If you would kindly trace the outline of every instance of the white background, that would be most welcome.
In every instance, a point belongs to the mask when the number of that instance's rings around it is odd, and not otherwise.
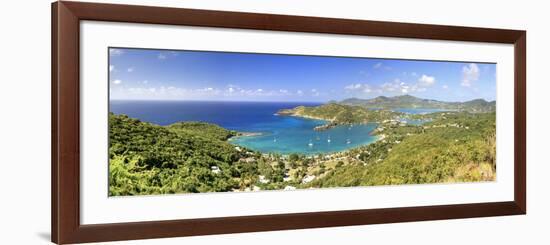
[[[234,216],[380,208],[484,202],[499,202],[513,200],[513,145],[506,142],[513,142],[514,122],[513,103],[513,45],[458,42],[426,41],[415,39],[404,39],[291,33],[212,28],[179,27],[156,25],[92,22],[86,21],[80,25],[81,35],[81,102],[80,153],[81,197],[81,224],[90,224]],[[107,197],[108,184],[107,143],[107,117],[97,115],[108,115],[107,52],[109,46],[204,50],[265,53],[324,55],[435,60],[480,61],[497,63],[497,181],[486,183],[437,184],[341,188],[329,188],[313,190],[279,191],[269,191],[246,193],[222,193],[167,195],[132,197]]]
[[[546,101],[549,85],[547,79],[550,33],[544,23],[550,21],[544,1],[528,1],[506,3],[502,1],[371,1],[321,1],[273,0],[255,1],[236,0],[230,1],[124,1],[124,2],[195,8],[348,18],[505,28],[528,29],[528,125],[527,129],[528,159],[528,215],[521,216],[423,222],[287,231],[134,241],[124,244],[283,244],[322,244],[331,243],[362,244],[368,243],[377,244],[483,244],[509,244],[513,243],[540,244],[548,243],[546,222],[550,215],[550,198],[548,192],[550,167],[545,153],[546,139],[550,136],[548,131]],[[0,100],[3,115],[0,121],[1,135],[0,143],[2,200],[0,204],[0,223],[2,231],[0,238],[1,244],[47,244],[49,239],[50,213],[50,87],[50,1],[13,1],[3,5],[1,48],[2,76]]]

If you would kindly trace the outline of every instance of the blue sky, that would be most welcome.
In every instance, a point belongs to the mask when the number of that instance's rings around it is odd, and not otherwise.
[[[323,102],[353,97],[362,98],[373,98],[379,96],[392,96],[408,94],[418,97],[446,101],[464,101],[481,98],[487,100],[496,100],[496,65],[483,63],[426,61],[383,59],[260,54],[213,52],[110,48],[109,53],[109,72],[110,98],[114,100],[205,100],[228,101],[288,101]]]

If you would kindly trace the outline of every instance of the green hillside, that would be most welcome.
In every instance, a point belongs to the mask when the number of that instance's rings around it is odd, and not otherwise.
[[[347,153],[347,157],[357,159],[356,164],[345,165],[326,174],[323,178],[318,178],[306,187],[367,186],[376,185],[410,184],[451,182],[493,181],[496,173],[495,158],[496,151],[495,134],[495,113],[480,114],[460,113],[442,114],[435,120],[422,126],[399,126],[383,125],[379,135],[384,135],[383,139],[375,143],[352,150]]]
[[[455,182],[490,181],[495,179],[496,172],[495,113],[444,112],[428,114],[430,121],[418,126],[405,124],[393,119],[384,119],[404,115],[382,110],[369,110],[363,107],[330,104],[318,107],[300,107],[284,111],[293,115],[306,115],[342,123],[359,123],[367,121],[378,121],[378,128],[372,133],[380,137],[377,142],[340,152],[310,156],[295,154],[286,155],[264,154],[233,145],[228,139],[241,134],[212,124],[197,122],[182,122],[164,126],[143,122],[124,115],[109,114],[109,196],[116,196],[179,193],[269,190],[278,190],[286,188],[309,188]]]
[[[395,118],[403,113],[394,112],[385,110],[372,110],[359,106],[352,106],[334,103],[330,103],[319,106],[312,107],[300,106],[295,108],[280,110],[277,114],[303,117],[310,118],[327,120],[333,123],[340,124],[352,124],[374,122]]]
[[[180,123],[164,127],[147,123],[121,115],[109,114],[109,126],[110,146],[109,150],[110,162],[110,195],[158,194],[163,193],[194,192],[228,191],[237,186],[231,178],[238,175],[238,171],[232,163],[237,161],[243,155],[233,145],[220,139],[226,138],[233,133],[212,124],[200,123]],[[216,166],[225,171],[215,175],[211,170],[211,166]]]

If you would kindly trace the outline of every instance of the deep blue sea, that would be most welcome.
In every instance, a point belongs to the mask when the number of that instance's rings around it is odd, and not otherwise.
[[[376,123],[369,123],[365,125],[340,126],[324,131],[313,131],[314,127],[326,123],[322,121],[288,116],[278,116],[274,115],[279,109],[292,108],[300,105],[311,106],[321,105],[317,103],[291,102],[221,102],[189,101],[110,101],[110,111],[116,114],[124,114],[148,122],[161,125],[167,125],[181,121],[199,121],[213,123],[230,130],[235,130],[243,132],[256,132],[262,135],[255,136],[238,137],[231,139],[231,143],[266,153],[271,152],[285,154],[296,153],[309,154],[327,153],[341,151],[376,141],[376,137],[370,134],[376,127]]]

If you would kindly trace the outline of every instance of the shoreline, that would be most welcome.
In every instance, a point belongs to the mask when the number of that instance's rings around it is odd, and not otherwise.
[[[370,132],[368,136],[372,136],[375,139],[367,143],[358,145],[350,148],[339,151],[325,152],[311,153],[311,154],[299,152],[284,153],[272,152],[264,152],[257,150],[251,149],[245,146],[232,143],[235,147],[243,147],[248,149],[251,151],[259,153],[265,157],[273,155],[278,155],[284,158],[288,158],[290,155],[294,154],[303,155],[308,158],[317,158],[321,155],[328,156],[326,155],[344,154],[348,153],[348,152],[377,142],[384,139],[386,135],[382,134],[376,134],[378,126]],[[228,139],[229,142],[234,138],[243,137],[247,137],[260,136],[264,134],[260,133],[250,133],[255,135],[249,135],[235,136]],[[343,125],[337,125],[340,126],[345,126]]]
[[[236,138],[243,137],[249,137],[260,136],[264,135],[264,133],[258,132],[237,132],[237,134],[228,138],[227,141],[231,141]]]

